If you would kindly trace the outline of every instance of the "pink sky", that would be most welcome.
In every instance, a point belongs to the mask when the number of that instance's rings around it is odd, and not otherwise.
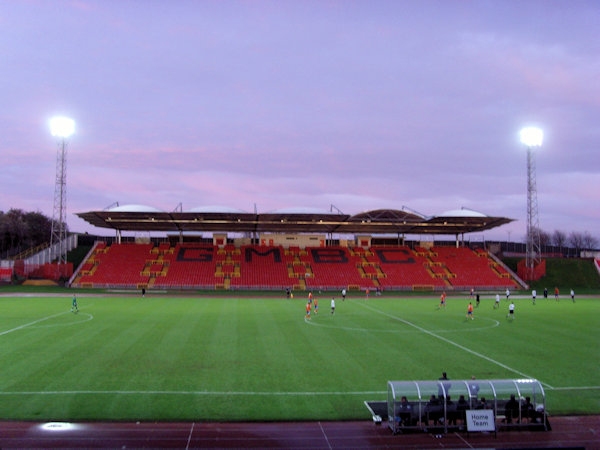
[[[2,192],[0,210],[15,208],[39,211],[51,216],[55,176],[56,143],[49,133],[48,119],[58,113],[76,120],[76,134],[69,140],[67,182],[69,229],[110,235],[79,220],[73,213],[103,209],[113,203],[146,205],[169,211],[181,203],[184,210],[207,205],[221,205],[248,211],[300,207],[328,210],[331,203],[348,215],[371,209],[409,207],[428,216],[463,207],[517,221],[473,238],[524,240],[526,223],[526,155],[518,135],[521,126],[536,125],[545,130],[544,144],[536,156],[540,228],[546,231],[587,231],[600,239],[600,157],[600,82],[600,4],[596,1],[195,1],[7,1],[0,3],[1,165]]]

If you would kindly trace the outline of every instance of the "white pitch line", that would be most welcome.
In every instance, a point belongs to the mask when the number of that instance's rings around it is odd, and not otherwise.
[[[167,395],[171,396],[180,395],[211,396],[333,396],[356,395],[382,395],[387,394],[387,391],[346,391],[296,392],[262,392],[240,391],[150,391],[146,390],[134,391],[109,390],[107,391],[83,390],[77,391],[70,390],[66,391],[26,391],[4,392],[0,391],[0,396],[37,395]],[[584,386],[580,387],[549,387],[549,390],[561,391],[566,390],[593,390],[600,389],[600,386]]]
[[[190,444],[194,428],[195,423],[193,422],[191,427],[187,442],[186,449],[186,450],[189,449]]]
[[[308,325],[319,327],[362,332],[371,332],[392,333],[396,334],[407,333],[416,333],[420,330],[410,330],[388,329],[381,329],[383,330],[349,327],[333,325],[328,325],[311,321],[305,317],[304,320]],[[459,331],[466,331],[470,332],[490,329],[498,326],[501,324],[498,320],[486,318],[481,318],[477,320],[488,320],[494,322],[494,324],[486,327],[479,327],[475,328],[471,327],[467,330],[461,330],[460,328],[452,329],[448,329],[434,330],[434,332],[441,333],[451,333]],[[457,315],[455,317],[463,317]]]
[[[31,391],[9,392],[0,392],[0,396],[23,395],[180,395],[233,396],[328,396],[351,395],[373,395],[386,394],[386,391],[357,391],[345,392],[341,391],[323,392],[273,392],[229,391],[132,391],[121,391],[117,390],[111,391],[100,391],[86,390],[74,391]]]
[[[63,312],[48,316],[37,320],[17,327],[12,329],[1,332],[0,331],[0,336],[19,330],[38,323],[61,315],[70,313],[70,311],[67,311]]]
[[[600,386],[584,386],[580,387],[556,387],[550,389],[557,390],[595,390],[600,389]]]
[[[324,430],[320,421],[318,423],[322,433],[327,443],[329,449],[332,449],[332,447],[326,434]]]
[[[487,356],[472,350],[462,345],[452,341],[444,337],[430,331],[402,318],[393,315],[359,302],[353,302],[359,305],[378,313],[394,319],[413,327],[423,332],[424,333],[441,340],[458,348],[488,361],[508,370],[518,374],[526,378],[535,378],[508,366]],[[553,389],[555,388],[544,382],[539,382],[548,388]]]

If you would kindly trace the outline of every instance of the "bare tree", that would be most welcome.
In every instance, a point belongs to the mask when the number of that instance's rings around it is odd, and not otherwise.
[[[550,245],[552,240],[551,239],[551,235],[547,232],[543,230],[539,229],[538,230],[538,231],[540,239],[540,245],[545,246]]]
[[[565,232],[556,229],[552,235],[552,241],[553,245],[557,246],[562,249],[562,247],[564,247],[567,242],[567,236]]]
[[[578,232],[572,232],[569,234],[568,243],[575,249],[578,254],[583,247],[583,234]]]
[[[592,250],[598,248],[598,239],[593,236],[587,231],[586,230],[583,234],[582,239],[582,244],[584,249],[588,250]]]

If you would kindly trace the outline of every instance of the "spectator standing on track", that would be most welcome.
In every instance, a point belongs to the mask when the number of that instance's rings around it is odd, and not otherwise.
[[[447,396],[451,385],[451,383],[450,383],[446,372],[443,372],[441,377],[439,379],[441,382],[441,386],[439,386],[438,391],[438,395],[439,399],[444,397],[444,391]]]
[[[473,375],[468,385],[469,387],[470,396],[473,398],[477,398],[480,388],[479,384],[475,381],[476,377]]]

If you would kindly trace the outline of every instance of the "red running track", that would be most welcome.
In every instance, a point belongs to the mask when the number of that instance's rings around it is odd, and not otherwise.
[[[198,422],[194,423],[136,423],[114,422],[61,424],[63,423],[0,422],[0,448],[234,448],[341,449],[379,449],[394,448],[411,449],[434,448],[575,448],[600,449],[600,416],[565,416],[550,418],[552,431],[513,431],[484,434],[478,433],[450,433],[446,435],[419,433],[393,435],[385,425],[377,426],[367,421],[337,422],[231,423]]]

